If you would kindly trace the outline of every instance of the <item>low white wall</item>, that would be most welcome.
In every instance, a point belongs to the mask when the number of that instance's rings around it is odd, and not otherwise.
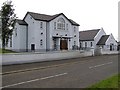
[[[118,51],[101,51],[101,54],[118,54]]]
[[[75,58],[79,57],[92,56],[92,52],[91,51],[87,52],[89,51],[85,52],[75,51],[66,52],[62,51],[64,52],[56,52],[52,53],[54,52],[45,53],[39,54],[41,53],[32,53],[18,54],[6,54],[2,55],[2,65],[17,64],[26,63],[37,62],[46,61],[59,60],[64,59]]]

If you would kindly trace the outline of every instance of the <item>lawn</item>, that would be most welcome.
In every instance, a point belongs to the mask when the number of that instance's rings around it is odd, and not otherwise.
[[[17,53],[15,52],[10,50],[4,49],[0,49],[0,53]]]
[[[115,75],[106,79],[99,82],[87,88],[118,88],[120,84],[120,79],[117,78],[120,78],[120,74],[116,74],[118,75]],[[120,89],[119,88],[119,90],[120,90]]]

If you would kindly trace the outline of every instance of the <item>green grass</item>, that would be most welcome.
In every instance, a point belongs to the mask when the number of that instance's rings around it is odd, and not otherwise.
[[[15,52],[10,50],[4,49],[0,49],[0,53],[17,53]]]
[[[116,74],[118,75],[115,75],[106,79],[99,82],[87,88],[118,88],[120,84],[120,79],[117,78],[120,78],[120,74]],[[120,89],[119,88],[119,90],[120,90]]]

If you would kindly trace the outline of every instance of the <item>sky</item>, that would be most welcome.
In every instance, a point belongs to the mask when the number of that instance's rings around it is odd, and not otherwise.
[[[99,29],[99,28],[103,27],[104,31],[105,29],[106,34],[111,34],[111,32],[117,41],[118,41],[118,4],[119,0],[11,0],[13,3],[15,9],[15,13],[16,13],[18,18],[21,19],[23,19],[28,10],[29,11],[43,14],[52,15],[58,14],[60,13],[64,13],[68,18],[73,20],[79,24],[80,24],[79,31],[95,29]],[[0,8],[2,4],[2,3],[7,0],[0,0]]]

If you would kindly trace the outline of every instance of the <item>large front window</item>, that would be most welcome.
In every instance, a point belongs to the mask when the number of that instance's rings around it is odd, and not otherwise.
[[[57,24],[57,29],[65,30],[65,22],[63,18],[59,18],[61,19],[58,19]]]

